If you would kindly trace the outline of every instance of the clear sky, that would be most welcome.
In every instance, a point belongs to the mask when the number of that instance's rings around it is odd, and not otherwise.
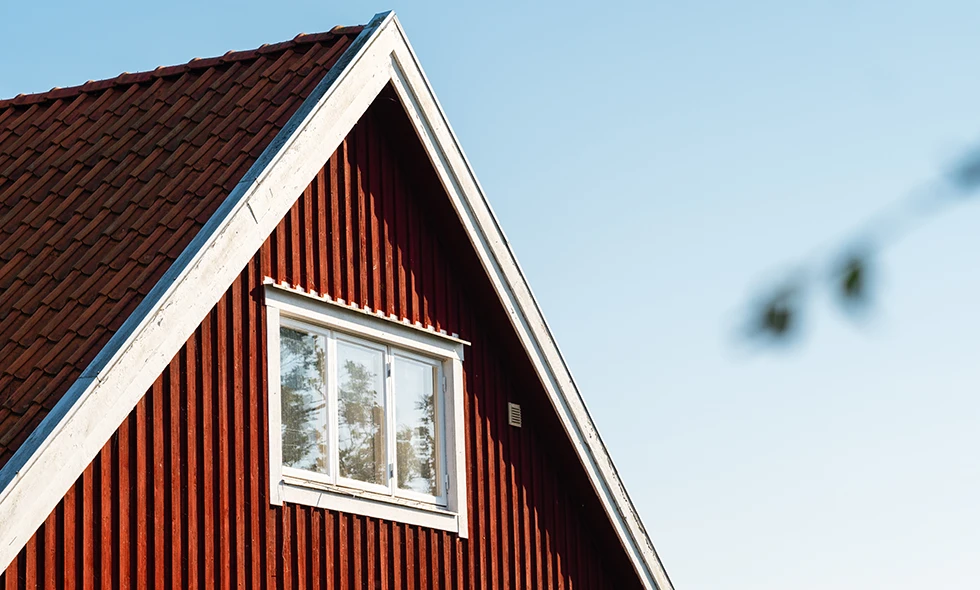
[[[427,3],[229,2],[203,7],[191,1],[89,3],[0,2],[0,96],[39,91],[288,39],[297,34],[364,22],[381,9],[395,8],[491,200],[676,587],[683,590],[974,589],[980,587],[980,311],[980,197],[948,210],[885,253],[875,313],[857,326],[836,312],[825,295],[815,296],[804,336],[788,349],[755,351],[733,336],[751,296],[800,257],[839,246],[868,216],[937,176],[961,151],[980,138],[980,4],[967,2],[571,2],[510,7]]]

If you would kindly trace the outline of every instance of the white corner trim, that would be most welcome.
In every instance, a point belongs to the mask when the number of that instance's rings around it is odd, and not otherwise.
[[[352,44],[174,264],[49,415],[0,472],[0,571],[5,569],[144,394],[240,272],[385,85],[391,82],[404,106],[500,300],[637,574],[647,589],[669,590],[673,588],[605,447],[509,245],[397,19],[390,12],[377,15]],[[465,501],[458,516],[465,523]],[[461,371],[451,377],[462,380]]]

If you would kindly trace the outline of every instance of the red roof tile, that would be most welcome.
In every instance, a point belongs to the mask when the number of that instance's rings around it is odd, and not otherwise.
[[[362,27],[338,27],[327,33],[298,36],[291,41],[168,67],[0,101],[0,466],[4,465],[178,256],[323,76],[358,34]]]

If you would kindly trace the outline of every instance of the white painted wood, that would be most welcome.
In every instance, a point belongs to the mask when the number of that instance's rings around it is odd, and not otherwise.
[[[519,404],[508,402],[507,406],[508,408],[508,424],[513,427],[520,428],[522,427],[522,410]]]
[[[281,381],[272,377],[280,374],[281,369],[280,348],[280,331],[276,329],[268,329],[268,326],[280,326],[280,320],[279,309],[275,307],[267,307],[266,314],[267,327],[266,332],[267,347],[268,401],[270,408],[281,408]],[[282,505],[281,487],[279,483],[282,479],[281,411],[273,412],[269,411],[269,439],[270,443],[269,468],[270,503],[274,505]]]
[[[429,334],[444,338],[466,345],[471,345],[468,341],[461,339],[457,333],[449,334],[444,330],[436,330],[434,326],[422,326],[419,322],[413,323],[406,318],[399,318],[393,314],[386,316],[383,311],[360,306],[353,302],[348,303],[341,299],[334,299],[328,295],[305,290],[284,284],[278,284],[269,277],[265,277],[263,284],[266,292],[272,289],[283,292],[295,294],[309,300],[329,304],[347,310],[355,311],[368,316],[384,318],[403,326]]]
[[[335,446],[339,444],[339,433],[337,428],[332,425],[338,424],[339,418],[339,409],[337,401],[337,393],[338,389],[337,376],[335,372],[328,371],[327,378],[328,398],[327,396],[328,410],[328,438],[329,444]],[[339,473],[339,454],[330,453],[329,458],[329,474]],[[327,346],[327,358],[336,358],[337,350],[337,343],[335,339],[329,338],[326,340]]]
[[[279,483],[280,494],[284,502],[306,505],[413,525],[421,526],[462,534],[457,514],[428,505],[395,498],[378,499],[365,492],[361,493],[338,489],[331,490],[313,487],[300,480],[287,479]]]
[[[389,13],[377,17],[294,117],[167,274],[10,462],[0,472],[0,523],[5,524],[0,539],[0,569],[5,568],[126,416],[244,266],[385,84],[391,82],[404,106],[500,300],[607,514],[646,589],[672,590],[672,585],[609,456],[523,274],[471,168],[397,20]],[[457,449],[447,459],[460,481],[465,481],[465,457]],[[461,536],[468,530],[465,500],[454,508]],[[461,356],[446,371],[456,387],[462,387]],[[454,404],[456,436],[448,438],[462,440],[462,404]],[[280,486],[277,498],[289,501],[299,488]]]
[[[462,395],[445,395],[446,408],[445,416],[452,416],[452,423],[446,426],[453,429],[453,435],[446,438],[447,473],[455,477],[450,480],[451,486],[447,496],[449,510],[457,514],[460,538],[468,538],[468,511],[466,489],[467,482],[466,477],[465,431],[464,401]],[[462,364],[461,357],[447,361],[447,390],[458,392],[464,392]]]
[[[275,307],[287,315],[338,330],[362,335],[368,338],[417,351],[424,354],[441,358],[463,358],[466,341],[407,323],[391,319],[385,316],[363,311],[359,308],[337,304],[328,299],[314,296],[298,290],[283,288],[277,285],[266,284],[264,288],[264,296],[267,306]]]

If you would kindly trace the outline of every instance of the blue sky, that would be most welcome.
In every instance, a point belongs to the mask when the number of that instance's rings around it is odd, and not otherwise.
[[[934,179],[980,136],[980,78],[975,75],[980,5],[963,2],[674,2],[536,3],[531,6],[467,6],[421,2],[335,6],[328,2],[216,3],[206,7],[176,0],[158,3],[1,3],[0,13],[0,96],[39,91],[274,42],[341,24],[360,24],[387,7],[396,9],[497,213],[677,588],[747,590],[978,588],[980,544],[980,365],[977,352],[980,339],[980,203],[968,199],[922,226],[882,256],[875,312],[856,325],[838,313],[825,293],[813,296],[803,337],[789,348],[759,351],[733,336],[751,297],[805,255],[833,253],[867,217]]]

